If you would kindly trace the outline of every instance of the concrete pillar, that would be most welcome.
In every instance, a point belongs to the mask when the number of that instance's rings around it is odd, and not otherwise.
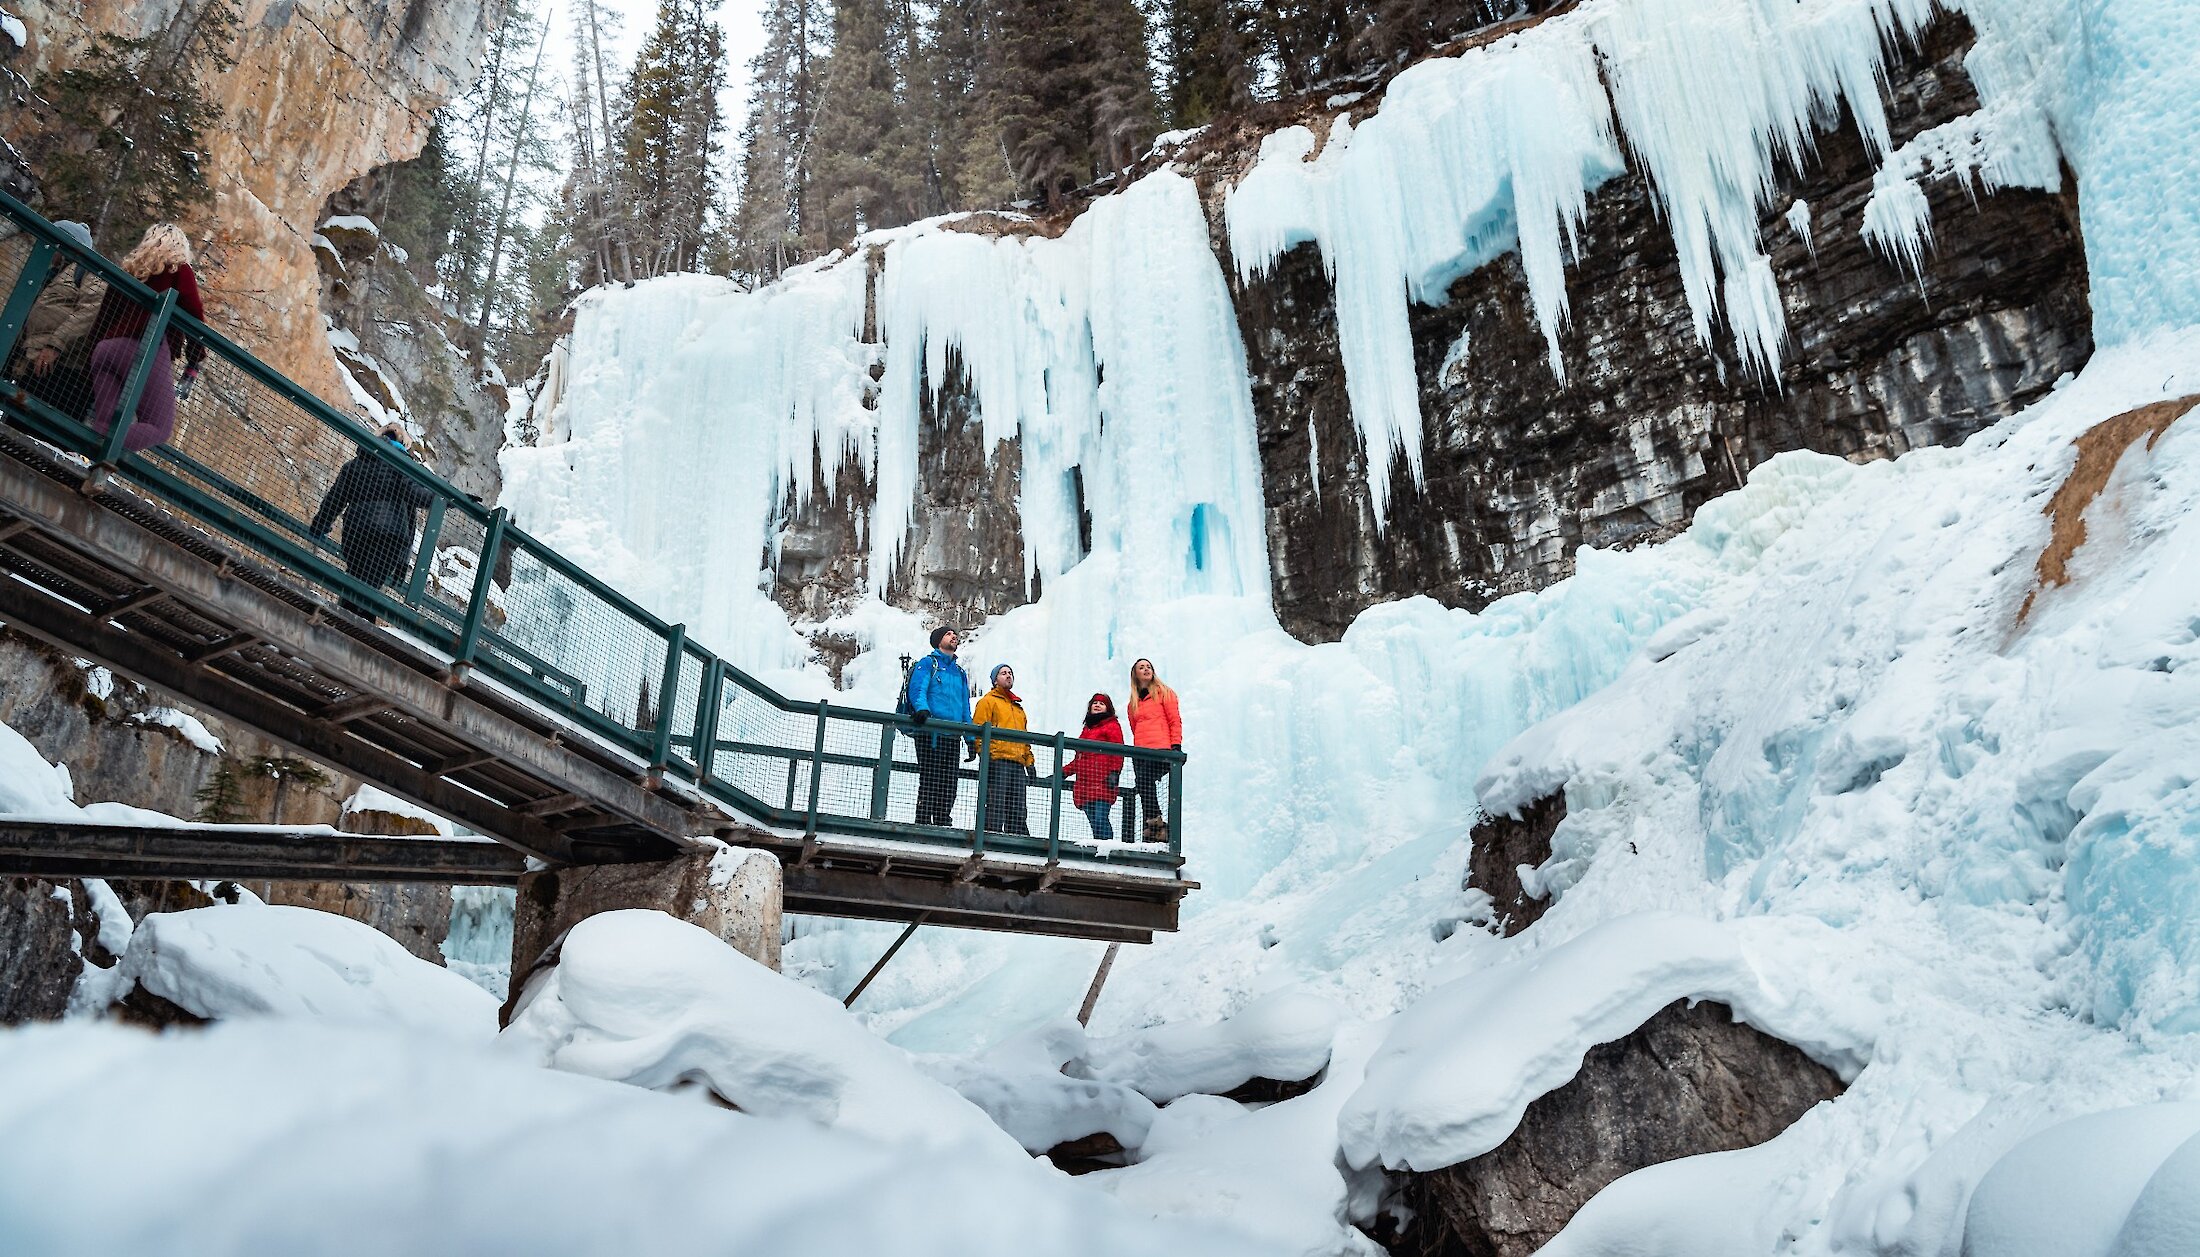
[[[779,969],[783,894],[779,861],[769,852],[728,846],[662,862],[564,867],[526,874],[520,879],[514,913],[513,993],[521,992],[529,976],[545,963],[554,963],[553,948],[575,924],[593,915],[623,909],[657,909],[709,931],[743,954],[775,970]]]

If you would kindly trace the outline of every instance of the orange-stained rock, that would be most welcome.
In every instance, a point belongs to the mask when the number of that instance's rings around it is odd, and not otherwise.
[[[209,83],[225,117],[207,146],[214,203],[185,221],[203,258],[200,270],[210,318],[271,364],[348,413],[355,409],[324,334],[319,302],[321,279],[311,246],[317,222],[330,195],[373,167],[418,155],[433,112],[477,79],[485,36],[500,0],[238,0],[241,16],[235,66]],[[94,33],[142,35],[160,27],[179,7],[172,0],[10,0],[32,33],[28,50],[33,74],[61,65]]]

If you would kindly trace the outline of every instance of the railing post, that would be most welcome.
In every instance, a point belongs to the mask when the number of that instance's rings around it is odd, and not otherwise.
[[[1048,857],[1050,861],[1058,858],[1061,815],[1062,774],[1064,765],[1065,733],[1057,731],[1054,737],[1054,761],[1051,781],[1052,791],[1048,841]]]
[[[873,776],[870,818],[874,820],[884,820],[889,801],[895,745],[896,727],[892,725],[883,725],[881,731],[879,756],[874,769]]]
[[[671,731],[676,715],[678,682],[684,664],[685,624],[671,626],[667,633],[667,656],[658,693],[658,704],[652,737],[649,775],[652,781],[652,788],[661,783],[664,771],[669,764]]]
[[[12,352],[35,304],[45,287],[52,262],[59,248],[50,241],[39,239],[32,243],[23,268],[0,314],[0,364],[4,364]]]
[[[172,289],[163,293],[149,320],[130,374],[109,421],[110,425],[97,463],[111,467],[121,456],[128,430],[135,421],[137,408],[151,377],[155,360],[159,358],[165,335],[176,304],[176,293]],[[174,381],[163,381],[171,388]]]
[[[985,848],[985,814],[988,801],[991,762],[992,726],[988,723],[981,731],[977,778],[976,803],[973,830],[973,853],[982,854]]]
[[[1172,857],[1181,857],[1182,843],[1181,803],[1183,762],[1179,760],[1171,763],[1169,767],[1169,797],[1167,806],[1169,837],[1169,851]]]
[[[501,549],[509,517],[509,511],[499,506],[491,515],[480,553],[476,577],[454,655],[451,673],[452,683],[463,683],[467,673],[474,667],[495,569],[495,558]]]
[[[812,753],[805,836],[814,837],[817,831],[817,821],[829,706],[827,700],[818,700],[818,724]]]
[[[712,657],[703,677],[694,727],[694,752],[692,756],[696,769],[698,787],[707,787],[715,756],[716,733],[722,701],[722,689],[725,677],[724,660]]]
[[[406,600],[416,605],[425,594],[425,588],[431,573],[435,551],[447,505],[447,499],[439,493],[432,502],[415,555],[412,573],[407,587]]]

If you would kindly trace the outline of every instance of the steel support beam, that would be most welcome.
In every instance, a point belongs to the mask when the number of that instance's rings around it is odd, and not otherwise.
[[[175,828],[84,823],[0,820],[0,874],[60,879],[73,877],[437,883],[455,885],[515,885],[525,868],[524,856],[498,843],[434,838],[383,837],[224,826]]]
[[[95,620],[16,580],[0,580],[0,620],[60,649],[92,657],[113,670],[200,709],[218,713],[306,757],[376,784],[409,801],[544,859],[561,862],[571,859],[571,844],[538,822],[518,815],[487,797],[447,782],[406,760],[250,689],[215,670],[192,665],[146,638]]]
[[[882,878],[863,871],[812,866],[783,868],[786,911],[906,922],[921,919],[936,925],[1077,937],[1109,941],[1150,942],[1152,933],[1176,929],[1178,903],[1055,892],[1037,894],[1003,888],[902,876]]]

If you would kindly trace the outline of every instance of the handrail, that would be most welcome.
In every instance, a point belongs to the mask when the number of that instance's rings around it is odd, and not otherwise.
[[[766,824],[804,831],[963,845],[974,853],[1003,849],[1056,858],[1081,844],[1063,831],[1066,756],[1087,752],[1167,767],[1168,849],[1119,851],[1116,858],[1171,869],[1180,865],[1183,752],[949,720],[914,721],[897,713],[789,698],[693,639],[511,521],[508,512],[477,502],[415,459],[386,446],[368,425],[330,405],[94,251],[85,250],[15,198],[0,191],[0,228],[11,223],[32,242],[15,277],[0,274],[0,363],[6,362],[51,274],[80,264],[153,315],[131,364],[130,380],[140,387],[165,387],[157,372],[163,330],[174,330],[242,373],[248,385],[222,395],[231,415],[265,443],[272,433],[255,425],[282,411],[254,406],[252,382],[311,422],[281,430],[324,429],[338,440],[337,451],[286,450],[292,474],[307,475],[332,457],[367,457],[428,491],[432,529],[409,542],[410,574],[376,587],[344,567],[342,547],[312,534],[293,510],[247,487],[252,472],[223,470],[222,415],[202,405],[194,437],[214,441],[217,453],[165,448],[123,453],[120,442],[136,411],[117,406],[105,438],[10,380],[0,378],[0,408],[43,439],[108,466],[108,473],[283,571],[386,615],[448,657],[455,680],[482,677],[627,754],[659,788],[680,787]],[[971,825],[942,827],[886,819],[896,782],[920,771],[894,734],[975,743],[987,754],[975,771],[957,766],[953,779],[978,781]],[[1049,749],[1053,756],[1044,836],[1011,836],[985,830],[991,745],[998,742]],[[497,610],[525,585],[546,583],[544,597],[593,599],[610,618],[586,623],[634,626],[605,656],[572,657],[572,617],[547,625],[522,606]],[[744,701],[803,722],[803,734],[779,745],[731,722],[732,704]],[[768,802],[739,781],[742,762],[785,764],[784,805]],[[443,549],[470,549],[474,562],[471,587],[443,588],[429,574]],[[833,724],[877,729],[877,753],[852,754],[829,744]],[[836,772],[862,778],[844,809],[824,791],[824,778]],[[498,585],[499,560],[530,558],[525,574],[515,563]],[[470,520],[478,534],[451,531],[453,519]],[[596,706],[633,700],[630,715]],[[618,690],[640,676],[643,696]],[[696,686],[692,703],[681,699],[689,675]],[[176,437],[183,438],[186,412],[179,407]]]

